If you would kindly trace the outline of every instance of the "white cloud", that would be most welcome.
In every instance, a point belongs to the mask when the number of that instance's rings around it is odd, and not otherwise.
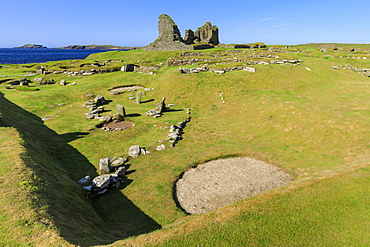
[[[274,17],[268,17],[270,18],[265,18],[258,21],[267,21],[277,19]]]

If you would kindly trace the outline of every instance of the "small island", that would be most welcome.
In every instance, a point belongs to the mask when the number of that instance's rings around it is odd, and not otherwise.
[[[14,47],[14,49],[47,49],[47,47],[42,45],[32,44],[25,44],[25,45],[18,47]]]
[[[69,46],[50,48],[53,49],[72,49],[77,50],[86,49],[105,50],[128,50],[139,49],[142,47],[126,47],[111,45],[69,45]],[[25,45],[18,47],[13,47],[13,49],[48,49],[48,47],[42,45],[34,44],[25,44]]]
[[[55,49],[92,49],[105,50],[122,49],[127,49],[127,47],[123,47],[110,45],[68,45],[70,46],[62,47],[58,47]]]

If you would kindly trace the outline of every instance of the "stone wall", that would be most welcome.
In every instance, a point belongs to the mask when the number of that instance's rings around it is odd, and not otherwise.
[[[219,43],[219,31],[217,26],[213,26],[210,22],[206,22],[204,26],[197,28],[197,29],[194,34],[195,38],[195,42],[207,43],[209,44],[218,45]]]

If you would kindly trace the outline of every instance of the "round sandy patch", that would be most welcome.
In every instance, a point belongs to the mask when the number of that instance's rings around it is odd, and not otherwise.
[[[283,185],[291,181],[291,176],[287,174],[277,167],[259,160],[248,158],[233,158],[231,159],[224,159],[212,161],[189,170],[184,173],[182,178],[177,181],[174,192],[175,197],[182,209],[191,214],[199,214],[214,210],[239,200],[251,197],[258,194]]]
[[[135,125],[134,122],[133,122],[126,120],[125,121],[117,122],[113,122],[107,123],[104,127],[111,129],[121,130],[125,130],[130,128],[134,126]]]

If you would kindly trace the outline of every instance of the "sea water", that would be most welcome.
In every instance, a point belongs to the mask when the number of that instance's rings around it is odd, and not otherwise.
[[[69,60],[74,59],[85,59],[89,55],[95,53],[105,52],[108,50],[88,49],[26,49],[4,48],[0,48],[0,64],[15,64],[38,63],[43,63],[49,61]]]

